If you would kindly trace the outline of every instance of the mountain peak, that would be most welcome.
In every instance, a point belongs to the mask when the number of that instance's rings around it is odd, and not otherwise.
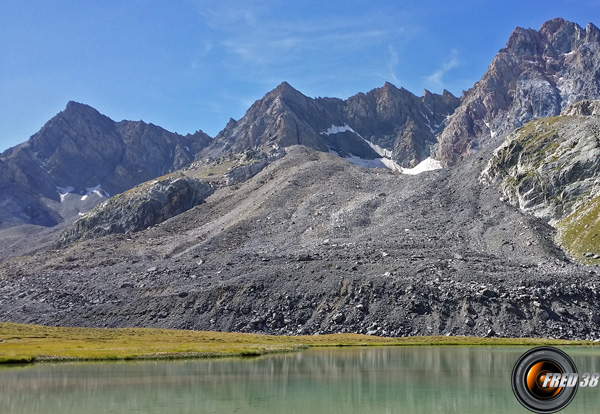
[[[96,109],[86,104],[81,103],[74,101],[69,101],[66,106],[65,110],[63,111],[92,111],[98,113],[99,113]]]
[[[66,108],[88,107],[90,107],[89,105],[81,103],[76,101],[71,100],[67,102]]]
[[[540,29],[540,33],[557,33],[563,30],[572,28],[579,25],[568,21],[562,18],[558,17],[547,21],[543,23]]]
[[[288,83],[288,82],[284,81],[274,89],[271,93],[274,94],[281,96],[290,96],[299,95],[304,96],[303,94],[293,87]]]
[[[451,93],[451,92],[446,89],[443,89],[442,96],[447,97],[455,98],[455,95]]]
[[[600,30],[589,24],[585,30],[577,24],[561,18],[546,21],[538,31],[532,29],[516,28],[511,35],[505,48],[497,54],[488,70],[476,85],[463,95],[462,103],[439,137],[438,155],[444,163],[451,164],[466,156],[473,150],[498,143],[512,130],[533,119],[558,115],[565,106],[583,99],[598,99],[600,88],[596,79],[600,64],[599,48]]]
[[[94,108],[88,105],[81,103],[73,101],[69,101],[66,106],[64,110],[59,113],[55,118],[82,118],[86,120],[103,120],[107,122],[113,122],[109,118],[102,114]]]
[[[563,53],[567,53],[571,51],[585,35],[584,36],[584,31],[578,24],[567,21],[561,18],[557,18],[545,22],[540,29],[539,32],[556,51]]]
[[[296,90],[286,81],[282,81],[278,86],[276,89],[286,89],[291,88],[292,90]]]
[[[506,45],[506,49],[517,56],[527,54],[532,54],[541,53],[540,46],[541,48],[541,37],[538,31],[530,28],[528,29],[520,27],[516,27],[512,32]]]
[[[587,39],[597,41],[595,42],[600,42],[600,29],[592,23],[588,23],[586,27],[586,35]]]
[[[568,21],[562,18],[556,18],[547,21],[540,27],[539,31],[517,27],[511,35],[507,44],[506,48],[516,56],[529,55],[541,55],[545,53],[568,53],[578,47],[583,42],[595,39],[597,42],[600,37],[600,33],[594,25],[590,23],[585,30],[576,23]]]
[[[399,89],[393,84],[387,81],[386,81],[382,87],[381,86],[381,91],[386,93],[399,91],[401,89]],[[404,89],[403,87],[402,89]]]

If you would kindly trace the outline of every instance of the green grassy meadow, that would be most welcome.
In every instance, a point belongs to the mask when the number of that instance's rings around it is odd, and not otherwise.
[[[431,345],[515,345],[528,346],[551,345],[592,345],[592,342],[520,338],[489,338],[446,336],[426,336],[395,338],[388,338],[355,334],[339,334],[304,336],[280,336],[238,333],[192,331],[144,328],[120,328],[114,329],[92,328],[51,327],[10,323],[0,323],[0,363],[24,363],[45,361],[76,360],[118,360],[196,358],[236,356],[258,356],[272,353],[297,351],[313,347],[364,346],[408,346]]]

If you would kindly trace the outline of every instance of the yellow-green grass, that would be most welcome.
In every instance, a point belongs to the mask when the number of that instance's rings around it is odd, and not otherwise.
[[[600,254],[600,195],[585,203],[574,212],[557,223],[557,227],[558,231],[557,238],[560,244],[574,257],[580,261],[590,264],[596,264],[600,263],[600,259],[595,259],[592,257],[585,257],[586,253]]]
[[[427,345],[516,345],[528,346],[549,345],[592,345],[592,342],[522,338],[488,338],[449,336],[424,336],[397,338],[391,338],[354,334],[339,334],[304,336],[279,336],[239,333],[211,332],[141,328],[120,328],[116,329],[51,327],[10,323],[0,323],[0,363],[12,363],[57,360],[111,360],[197,358],[231,356],[258,356],[271,353],[295,351],[312,347],[357,346],[404,346]]]

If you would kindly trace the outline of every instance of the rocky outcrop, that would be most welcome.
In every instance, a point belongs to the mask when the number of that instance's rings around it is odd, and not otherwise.
[[[157,224],[184,212],[203,202],[205,198],[214,191],[210,184],[200,180],[175,174],[170,176],[142,184],[124,193],[118,194],[99,205],[71,225],[60,237],[60,245],[68,245],[79,240],[104,236],[110,234],[123,234],[140,231]]]
[[[202,132],[184,136],[169,132],[152,124],[129,121],[115,122],[89,106],[69,101],[65,110],[54,117],[37,133],[25,143],[4,152],[0,158],[0,226],[5,227],[22,223],[52,226],[65,219],[60,213],[65,211],[60,206],[63,196],[70,194],[86,197],[96,191],[109,195],[120,193],[142,182],[184,167],[193,161],[197,153],[209,144],[210,138]]]
[[[271,150],[268,154],[261,151],[248,150],[242,154],[237,165],[232,166],[224,175],[224,184],[230,186],[246,181],[253,177],[265,168],[268,164],[277,160],[285,155],[285,151],[282,147],[277,150]]]
[[[332,98],[308,98],[285,82],[253,104],[242,119],[238,121],[231,120],[202,155],[214,157],[224,152],[239,152],[267,145],[282,147],[300,144],[323,152],[334,152],[343,157],[356,157],[368,160],[383,157],[391,159],[403,167],[412,167],[429,156],[431,146],[436,143],[435,134],[440,131],[446,118],[459,105],[459,100],[445,90],[441,96],[426,91],[421,99],[404,89],[399,89],[389,83],[378,89],[356,95],[345,101]]]
[[[561,114],[563,116],[579,116],[583,117],[592,116],[600,116],[600,101],[596,100],[591,101],[585,100],[576,103],[564,109]]]
[[[539,30],[517,28],[511,35],[506,46],[496,56],[480,81],[463,96],[461,105],[449,120],[447,126],[438,138],[440,142],[435,155],[446,165],[451,165],[466,157],[475,149],[489,145],[498,145],[507,134],[531,120],[539,118],[559,115],[562,109],[577,101],[600,98],[600,30],[591,23],[584,29],[576,24],[559,18],[545,22]]]
[[[494,153],[482,175],[483,179],[498,183],[501,191],[508,201],[523,211],[545,219],[553,223],[570,214],[583,202],[596,194],[600,188],[600,117],[595,115],[578,115],[593,113],[594,109],[600,107],[600,101],[584,101],[567,108],[561,116],[533,121],[509,135],[506,140]]]
[[[560,116],[532,121],[508,136],[506,140],[495,152],[481,176],[483,180],[497,184],[506,200],[523,211],[543,219],[560,228],[559,241],[576,256],[580,258],[596,244],[591,242],[580,246],[584,251],[569,248],[570,244],[564,237],[582,240],[587,232],[597,233],[596,224],[597,215],[593,215],[582,225],[581,218],[590,214],[590,206],[595,205],[595,200],[600,192],[600,118],[599,114],[600,101],[583,101],[566,108]],[[573,234],[576,227],[578,237]]]

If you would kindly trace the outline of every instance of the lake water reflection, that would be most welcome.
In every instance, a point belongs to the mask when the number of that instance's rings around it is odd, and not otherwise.
[[[351,413],[528,413],[514,398],[510,384],[510,375],[513,365],[526,348],[482,347],[395,347],[391,348],[349,348],[319,349],[252,359],[227,359],[153,362],[39,364],[25,367],[0,369],[0,413],[28,414],[165,413],[282,413],[286,414]],[[564,414],[596,412],[600,404],[600,387],[593,389],[581,389]],[[600,349],[565,349],[576,362],[580,372],[600,372]]]

